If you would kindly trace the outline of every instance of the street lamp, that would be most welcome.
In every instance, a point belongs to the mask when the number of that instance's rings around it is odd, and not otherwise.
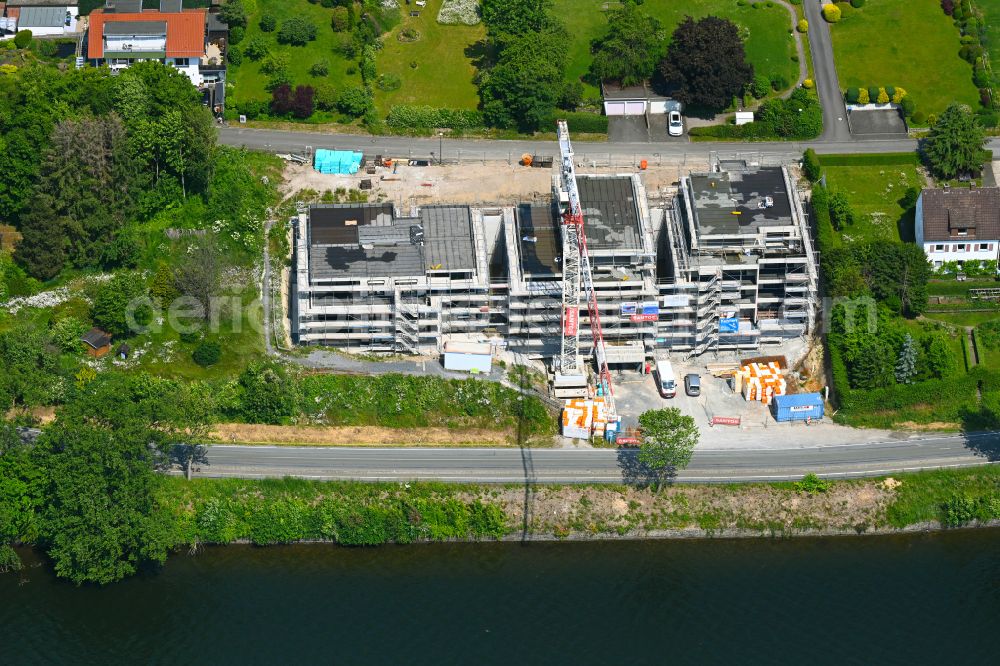
[[[439,147],[438,156],[439,164],[443,164],[443,132],[438,132],[439,140]]]

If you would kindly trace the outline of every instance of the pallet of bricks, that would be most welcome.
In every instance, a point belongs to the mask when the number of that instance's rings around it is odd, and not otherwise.
[[[603,397],[596,397],[587,399],[570,399],[566,401],[562,414],[562,432],[564,437],[583,439],[588,439],[593,435],[603,438],[609,419],[607,403]]]
[[[776,395],[785,395],[787,388],[780,364],[776,362],[764,363],[751,362],[741,365],[735,376],[735,390],[741,393],[747,401],[759,401],[768,406]]]

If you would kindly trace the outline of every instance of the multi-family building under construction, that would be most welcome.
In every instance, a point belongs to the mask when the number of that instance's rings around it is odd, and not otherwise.
[[[291,316],[295,341],[361,351],[433,354],[449,340],[490,342],[500,348],[548,360],[558,355],[563,328],[561,215],[567,201],[555,176],[550,200],[513,206],[481,207],[433,205],[403,211],[388,203],[312,205],[296,222]],[[751,350],[811,332],[817,307],[817,269],[807,224],[794,182],[785,167],[759,167],[732,162],[682,178],[676,195],[651,207],[639,174],[578,176],[578,183],[592,273],[609,365],[636,367],[657,355]],[[592,354],[592,334],[585,308],[579,315],[581,354]]]

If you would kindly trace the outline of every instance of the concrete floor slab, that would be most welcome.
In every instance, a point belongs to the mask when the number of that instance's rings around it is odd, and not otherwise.
[[[901,138],[907,136],[907,130],[906,125],[899,111],[894,109],[856,109],[849,112],[849,118],[852,135],[857,136],[870,137],[874,136],[892,138]]]

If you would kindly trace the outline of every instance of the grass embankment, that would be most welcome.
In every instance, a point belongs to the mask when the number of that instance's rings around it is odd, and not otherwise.
[[[310,426],[283,426],[231,423],[222,423],[214,425],[210,434],[213,441],[226,444],[287,446],[374,447],[448,447],[452,448],[475,447],[506,447],[518,445],[516,430],[498,430],[466,428],[452,430],[445,428],[392,428],[373,426],[332,427]],[[532,446],[544,445],[543,440]]]
[[[528,534],[538,537],[577,538],[668,536],[670,531],[689,536],[743,534],[850,533],[883,532],[936,522],[946,527],[1000,519],[1000,467],[986,466],[971,469],[938,471],[904,475],[891,480],[849,480],[836,482],[672,486],[658,493],[647,488],[618,485],[535,487],[526,506],[524,485],[493,486],[426,483],[378,484],[292,480],[223,480],[163,478],[155,501],[174,545],[247,541],[260,545],[305,540],[328,540],[349,546],[427,540],[497,539]]]
[[[789,34],[790,16],[785,8],[778,5],[768,6],[763,2],[758,9],[750,5],[740,7],[734,0],[687,0],[683,3],[665,0],[648,0],[641,5],[641,10],[660,21],[668,38],[687,14],[697,19],[711,15],[729,19],[738,25],[744,34],[747,59],[753,64],[756,72],[767,76],[780,75],[791,85],[798,80],[798,63],[791,59],[796,52],[793,37]],[[614,2],[609,3],[604,0],[554,0],[552,14],[565,24],[571,37],[569,48],[570,63],[567,69],[567,80],[576,81],[588,73],[592,58],[590,47],[592,41],[607,31],[606,5],[617,6]],[[600,99],[600,91],[588,82],[584,96]]]
[[[900,0],[883,0],[866,4],[862,9],[850,12],[831,28],[838,77],[841,88],[881,86],[903,87],[924,114],[940,114],[951,102],[961,102],[977,108],[979,95],[971,80],[969,65],[959,57],[960,35],[951,18],[945,15],[938,0],[919,0],[915,2],[904,2]]]

